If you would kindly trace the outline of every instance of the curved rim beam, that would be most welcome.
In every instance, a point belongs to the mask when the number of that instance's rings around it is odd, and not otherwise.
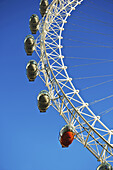
[[[108,129],[100,120],[100,117],[95,115],[90,109],[86,103],[83,100],[78,93],[78,92],[74,87],[64,65],[61,48],[62,31],[68,17],[76,6],[82,2],[84,0],[60,0],[59,4],[59,6],[58,7],[58,2],[59,0],[53,0],[47,10],[47,14],[45,15],[40,23],[40,44],[41,54],[40,58],[42,66],[40,67],[42,68],[46,85],[48,88],[49,92],[53,91],[55,92],[56,90],[56,100],[54,93],[52,96],[54,97],[53,101],[57,109],[56,109],[64,119],[67,123],[72,123],[74,126],[77,134],[75,138],[85,146],[98,160],[102,162],[107,161],[111,162],[107,159],[112,158],[113,160],[113,146],[110,142],[113,135],[113,131]],[[66,84],[66,83],[61,86],[60,83],[64,81],[62,77],[59,84],[58,75],[62,76],[61,74],[62,69],[63,70],[68,81],[70,85],[69,89],[73,90],[74,92],[73,98],[74,98],[75,94],[80,100],[81,106],[78,110],[78,107],[75,107],[72,101],[77,101],[76,98],[74,99],[70,99],[63,89],[65,85],[67,89]],[[58,48],[54,47],[56,48],[51,47],[51,45],[57,46],[57,44],[54,38],[51,38],[53,43],[49,43],[47,36],[50,37],[49,33],[51,32],[49,30],[51,27],[53,31],[54,31],[58,42]],[[56,60],[52,58],[53,64],[52,62],[51,64],[50,62],[51,52],[49,51],[53,49],[57,54],[56,55],[60,54],[59,55],[60,61],[60,63]],[[52,25],[55,21],[56,26],[57,25],[58,25],[59,33],[58,35],[54,30],[55,25],[52,28]],[[72,121],[68,120],[66,116],[65,112],[69,112],[71,116],[70,116]],[[86,115],[93,118],[93,123],[85,118]],[[57,16],[61,16],[61,23],[57,24]],[[101,128],[96,127],[96,122],[98,122],[101,126]],[[53,66],[54,64],[53,63],[56,63],[59,65],[60,71],[57,70],[59,66]],[[91,114],[87,115],[89,114],[83,112],[84,108]],[[65,111],[63,114],[62,112],[63,106]],[[54,70],[58,73],[56,75],[54,74]],[[73,122],[79,123],[75,126]],[[104,136],[102,133],[105,132]],[[79,128],[79,131],[76,129]],[[95,148],[92,146],[95,145]],[[59,51],[59,53],[55,51]],[[107,135],[107,139],[105,138]],[[56,71],[55,69],[57,67]],[[49,69],[50,73],[48,71]]]

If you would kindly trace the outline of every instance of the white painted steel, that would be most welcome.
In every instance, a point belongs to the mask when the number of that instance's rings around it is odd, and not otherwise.
[[[98,116],[89,108],[88,103],[85,102],[79,94],[79,90],[75,88],[72,82],[72,78],[70,78],[67,72],[67,66],[65,66],[63,60],[65,56],[62,55],[62,32],[64,29],[64,24],[67,23],[67,19],[71,14],[72,10],[75,10],[77,6],[81,4],[83,0],[53,0],[47,9],[46,13],[40,22],[39,26],[40,34],[35,43],[36,48],[35,50],[40,60],[38,64],[39,71],[39,75],[47,87],[51,98],[51,104],[59,113],[63,118],[67,124],[70,124],[74,126],[76,134],[75,139],[81,143],[96,157],[98,161],[103,162],[107,161],[108,162],[113,162],[113,144],[110,142],[113,141],[113,130],[111,130],[101,121],[99,116]]]

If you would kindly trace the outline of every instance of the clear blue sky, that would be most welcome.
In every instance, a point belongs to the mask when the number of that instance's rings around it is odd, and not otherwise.
[[[38,62],[38,58],[34,52],[32,57],[27,56],[24,50],[24,39],[26,35],[30,34],[29,23],[29,19],[32,14],[35,13],[41,18],[39,11],[39,0],[0,0],[0,17],[1,15],[0,34],[1,39],[0,48],[1,64],[0,69],[1,77],[0,92],[0,170],[70,170],[95,170],[99,164],[94,156],[81,144],[76,141],[67,149],[62,149],[58,139],[58,135],[60,130],[65,123],[63,119],[59,115],[52,107],[48,109],[46,114],[40,114],[39,109],[38,111],[36,98],[38,93],[45,88],[45,86],[38,76],[34,83],[29,83],[26,74],[26,65],[29,60],[34,59]],[[87,57],[113,60],[113,43],[113,0],[92,0],[95,4],[88,1],[84,0],[83,4],[77,8],[77,9],[70,18],[63,34],[65,38],[63,41],[64,49],[63,54],[68,57],[82,57],[87,58]],[[93,68],[94,64],[90,67],[83,67],[69,68],[69,75],[75,78],[77,77],[113,74],[113,66],[112,62],[107,65],[102,65],[102,69],[100,69],[100,73],[98,75],[98,66]],[[94,93],[81,91],[81,94],[86,101],[91,102],[96,99],[102,98],[113,93],[113,84],[104,86],[100,96],[98,96],[99,90],[95,89]],[[86,79],[85,82],[74,81],[78,89],[82,89],[89,86],[112,79],[112,77],[101,80],[100,82]],[[111,107],[112,107],[113,99],[112,99],[106,104],[102,104],[96,108],[92,106],[92,108],[97,114]],[[85,64],[88,62],[80,59],[75,61],[67,58],[64,64],[74,65]],[[111,113],[104,118],[109,128],[113,128],[113,114]],[[80,48],[74,47],[83,45],[90,46],[88,43],[98,44],[97,47],[86,47]],[[66,38],[76,40],[76,42],[66,40]],[[91,30],[103,33],[101,34],[91,32]],[[92,63],[97,61],[93,60],[91,61],[87,61]],[[94,72],[90,73],[91,67]],[[82,27],[80,26],[88,28],[86,29],[80,28]],[[99,47],[104,45],[109,47]],[[101,21],[106,22],[106,23],[99,22]],[[108,35],[102,35],[104,34],[110,34]],[[68,47],[69,46],[75,46],[73,47]],[[106,90],[108,93],[105,94]],[[78,24],[79,26],[73,24]],[[82,42],[85,41],[85,44]]]

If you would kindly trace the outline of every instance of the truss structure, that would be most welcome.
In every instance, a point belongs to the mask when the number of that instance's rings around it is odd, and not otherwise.
[[[38,64],[38,68],[39,70],[38,75],[43,81],[47,87],[51,97],[51,104],[59,113],[63,118],[67,124],[73,125],[76,133],[75,138],[77,140],[85,146],[101,163],[106,161],[109,162],[113,162],[113,130],[111,130],[101,121],[99,116],[98,116],[89,108],[88,104],[82,98],[79,93],[79,90],[75,88],[72,82],[72,78],[70,78],[67,72],[67,68],[64,64],[63,59],[65,56],[62,55],[62,49],[63,47],[61,42],[63,38],[62,36],[62,32],[64,29],[64,25],[67,21],[68,16],[70,16],[72,11],[76,9],[77,6],[81,4],[83,0],[53,0],[47,9],[46,13],[40,22],[39,28],[40,34],[35,43],[35,50],[40,60]]]

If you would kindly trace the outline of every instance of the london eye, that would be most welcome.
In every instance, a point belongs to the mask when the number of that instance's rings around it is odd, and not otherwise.
[[[113,126],[109,125],[110,122],[105,122],[102,116],[105,115],[110,115],[113,110],[112,104],[113,100],[112,87],[113,83],[112,75],[113,77],[112,64],[113,60],[109,56],[109,50],[112,50],[112,45],[110,42],[112,35],[110,32],[113,26],[109,23],[109,19],[103,16],[106,20],[103,21],[98,18],[86,15],[88,14],[81,10],[82,8],[86,9],[89,4],[85,4],[83,0],[54,0],[49,4],[47,0],[41,0],[40,5],[40,12],[42,17],[41,21],[36,14],[33,14],[30,19],[29,23],[32,34],[36,34],[36,35],[28,35],[25,39],[24,44],[27,55],[31,55],[35,52],[38,57],[36,61],[32,59],[28,63],[26,67],[26,73],[30,82],[35,80],[38,75],[46,86],[48,90],[42,90],[37,97],[37,105],[40,111],[41,112],[45,112],[49,107],[53,107],[65,121],[65,125],[61,130],[59,134],[59,141],[62,147],[68,147],[75,139],[79,142],[92,153],[97,160],[101,163],[97,169],[97,170],[112,169],[113,159]],[[107,25],[103,30],[107,32],[103,32],[91,29],[96,23]],[[91,12],[99,7],[94,3],[89,0],[90,5],[92,5]],[[107,15],[111,15],[108,11],[101,8],[99,9]],[[104,42],[104,36],[108,38],[108,42]],[[95,56],[95,48],[98,48],[97,56]],[[95,35],[95,39],[89,38],[94,33]],[[70,56],[67,52],[69,47],[71,50]],[[76,31],[76,38],[74,37],[73,32]],[[103,57],[104,54],[108,54],[107,58]],[[73,13],[77,13],[78,14],[73,17]],[[108,28],[109,32],[105,30],[107,26]],[[90,22],[91,28],[88,27]],[[98,12],[94,15],[98,16]],[[37,30],[39,35],[37,37]],[[72,17],[73,21],[70,20]],[[95,90],[92,92],[95,87]],[[100,29],[100,27],[96,26]]]

